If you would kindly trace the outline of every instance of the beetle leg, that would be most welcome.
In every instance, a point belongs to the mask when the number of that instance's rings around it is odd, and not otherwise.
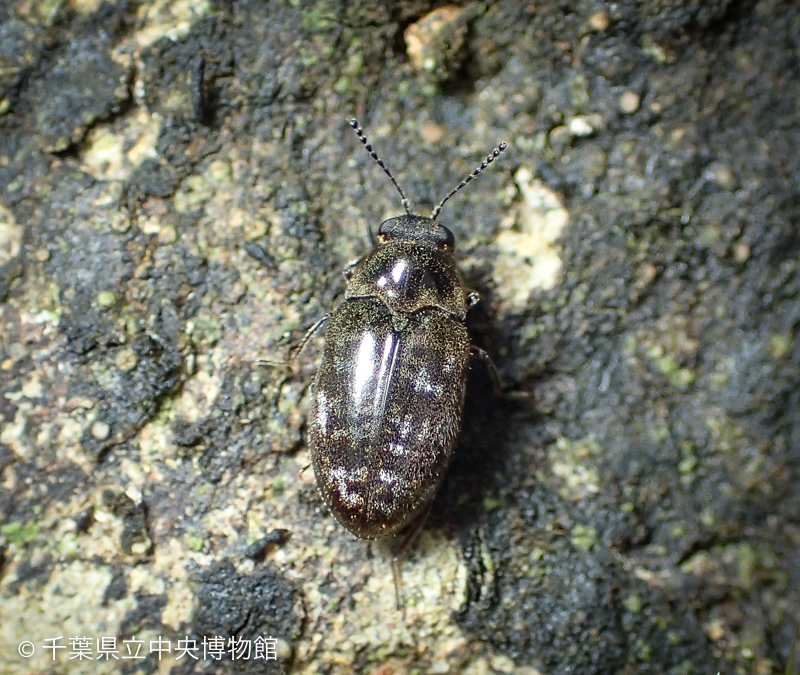
[[[430,503],[422,513],[413,520],[408,526],[392,537],[388,545],[391,556],[391,563],[396,599],[396,607],[398,611],[404,611],[404,605],[402,597],[402,583],[401,564],[412,545],[416,540],[422,530],[430,512]]]
[[[400,560],[392,556],[391,565],[393,580],[395,591],[396,610],[404,612],[405,611],[405,607],[402,596],[402,577],[400,564]]]
[[[471,356],[477,356],[486,364],[493,384],[494,395],[498,396],[502,395],[503,390],[501,377],[498,369],[491,357],[486,351],[481,348],[471,344]]]
[[[343,275],[345,278],[345,280],[349,282],[353,275],[357,266],[358,266],[362,259],[360,258],[349,262],[343,271]]]
[[[495,396],[501,396],[503,389],[502,384],[502,380],[500,376],[499,371],[492,359],[486,351],[472,344],[471,347],[471,356],[477,356],[483,360],[487,365],[493,385],[493,391]],[[466,303],[468,311],[480,302],[480,294],[474,291],[470,291],[466,297]]]
[[[306,332],[298,347],[294,350],[289,359],[289,363],[293,366],[296,360],[302,352],[311,338],[330,317],[330,314],[326,314],[312,325]]]
[[[278,360],[269,358],[259,358],[254,362],[259,366],[275,368],[286,368],[287,364],[283,361]]]

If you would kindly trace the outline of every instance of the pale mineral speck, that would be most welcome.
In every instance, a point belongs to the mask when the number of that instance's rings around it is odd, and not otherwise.
[[[635,92],[629,90],[622,94],[619,100],[619,106],[621,111],[626,114],[631,114],[637,111],[641,101],[639,95]]]
[[[595,128],[588,117],[584,116],[579,116],[572,119],[569,124],[569,130],[572,135],[578,137],[584,137],[592,135],[595,130]]]
[[[735,260],[740,263],[746,262],[749,259],[751,252],[750,246],[744,242],[740,242],[735,245],[733,249],[734,255]]]
[[[405,38],[409,60],[416,71],[434,72],[441,68],[448,70],[456,65],[453,61],[453,55],[458,53],[463,44],[467,34],[467,21],[464,9],[455,5],[444,5],[423,16],[405,30]]]
[[[703,174],[705,179],[717,184],[720,187],[726,190],[731,191],[735,189],[737,185],[737,181],[735,176],[729,165],[723,162],[712,162],[705,170]]]
[[[20,253],[23,233],[23,227],[17,224],[10,210],[0,204],[0,266],[7,263]]]
[[[589,18],[589,24],[592,29],[599,32],[605,31],[610,26],[610,19],[608,13],[604,11],[598,11]]]
[[[124,349],[118,353],[115,359],[115,364],[118,369],[124,372],[132,370],[137,366],[137,358],[135,352],[131,349]]]
[[[103,291],[98,294],[97,299],[97,303],[100,307],[107,308],[111,307],[117,302],[117,298],[116,294],[112,291]]]
[[[291,644],[287,641],[281,638],[276,638],[276,653],[279,660],[283,661],[287,661],[291,658],[293,650]]]
[[[443,138],[445,129],[442,125],[431,123],[425,123],[420,130],[420,135],[426,143],[433,144],[438,142]]]
[[[109,437],[110,433],[110,428],[109,424],[103,421],[97,421],[92,424],[90,433],[95,439],[100,440],[105,440]]]

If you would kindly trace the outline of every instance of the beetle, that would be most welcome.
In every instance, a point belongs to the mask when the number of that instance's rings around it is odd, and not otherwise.
[[[418,530],[445,475],[461,425],[468,367],[472,354],[481,351],[472,345],[466,326],[467,309],[478,301],[478,294],[466,292],[454,257],[455,239],[452,231],[437,221],[444,204],[492,163],[508,146],[502,143],[432,210],[430,217],[413,214],[409,202],[393,175],[373,150],[356,119],[348,121],[373,160],[382,168],[400,194],[405,214],[385,220],[378,229],[376,248],[344,273],[347,282],[344,301],[329,317],[323,318],[310,332],[329,320],[323,354],[314,384],[308,442],[319,492],[337,520],[355,536],[365,539],[381,539]]]

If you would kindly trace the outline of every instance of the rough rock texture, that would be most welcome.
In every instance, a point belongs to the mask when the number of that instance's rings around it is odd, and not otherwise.
[[[783,673],[800,613],[800,9],[794,0],[495,1],[436,4],[431,2],[187,0],[179,3],[9,0],[0,14],[0,673],[349,673]],[[425,529],[403,567],[405,613],[397,612],[387,553],[348,536],[323,510],[302,438],[321,337],[316,336],[289,369],[286,358],[308,328],[337,302],[343,289],[341,270],[370,247],[369,229],[400,210],[399,198],[344,122],[354,114],[415,205],[425,213],[503,138],[511,148],[488,172],[447,204],[440,220],[454,230],[466,279],[484,298],[471,317],[474,340],[493,355],[510,394],[492,399],[489,374],[475,364],[457,456]],[[254,640],[269,637],[272,658],[176,658],[178,640]],[[144,645],[142,660],[69,658],[103,637]],[[62,637],[55,661],[45,646]]]

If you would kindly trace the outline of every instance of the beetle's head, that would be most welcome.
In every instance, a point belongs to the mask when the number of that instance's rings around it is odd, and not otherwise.
[[[353,118],[349,123],[372,158],[388,176],[400,195],[406,214],[384,221],[379,228],[378,237],[381,243],[397,239],[409,239],[433,244],[441,248],[450,249],[454,248],[454,237],[451,231],[438,223],[437,218],[444,204],[461,189],[469,183],[493,162],[508,147],[505,142],[500,143],[486,159],[442,200],[433,210],[429,218],[412,214],[409,201],[390,171],[373,150],[357,121]]]
[[[377,235],[381,244],[394,240],[402,239],[431,244],[445,250],[453,250],[455,243],[454,235],[448,228],[442,225],[436,220],[432,218],[411,214],[407,214],[388,219],[381,223]]]

